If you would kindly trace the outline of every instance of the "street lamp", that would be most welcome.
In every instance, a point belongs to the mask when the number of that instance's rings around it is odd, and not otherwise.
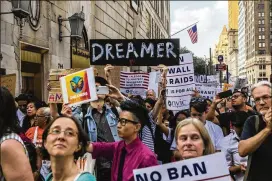
[[[20,39],[22,39],[22,29],[24,25],[24,23],[23,19],[26,20],[30,13],[29,6],[30,8],[30,0],[11,0],[12,8],[11,12],[0,12],[0,20],[2,14],[9,14],[13,13],[15,17],[19,18],[19,22],[17,18],[17,25],[20,26]],[[0,47],[0,61],[1,61],[3,57],[1,51],[1,45]],[[0,26],[1,28],[1,24]]]
[[[83,12],[83,8],[82,6],[82,11],[80,13],[76,13],[74,14],[70,17],[67,18],[69,19],[63,19],[62,16],[59,16],[58,20],[59,28],[59,41],[63,41],[62,40],[63,37],[68,37],[75,38],[77,40],[82,38],[82,34],[85,18],[85,14]],[[70,36],[62,36],[62,32],[61,28],[63,20],[64,21],[69,21],[71,30],[71,34]]]

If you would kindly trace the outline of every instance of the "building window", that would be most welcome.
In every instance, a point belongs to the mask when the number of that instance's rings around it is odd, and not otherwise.
[[[265,43],[259,43],[259,46],[260,48],[265,47]]]
[[[139,0],[130,0],[132,9],[136,11],[137,13],[138,11]]]

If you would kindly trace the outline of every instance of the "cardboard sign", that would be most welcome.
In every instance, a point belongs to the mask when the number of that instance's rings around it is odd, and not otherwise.
[[[126,94],[139,95],[144,96],[146,91],[147,91],[149,83],[149,74],[147,73],[141,73],[129,72],[125,72],[121,71],[120,74],[120,91]]]
[[[49,80],[48,78],[49,84],[49,85],[51,89],[49,92],[48,99],[47,103],[63,103],[63,99],[62,94],[60,83],[60,78],[72,73],[82,70],[83,69],[77,68],[75,69],[51,69],[49,75]]]
[[[10,92],[13,96],[15,96],[16,82],[16,74],[8,74],[10,75],[6,75],[0,76],[0,86],[6,87]]]
[[[179,64],[179,39],[99,39],[93,40],[93,38],[90,42],[90,57],[92,65],[104,65],[109,64],[121,66],[156,66],[160,64],[163,64],[167,66]]]
[[[179,180],[186,181],[206,180],[227,181],[231,181],[231,179],[228,168],[224,153],[220,152],[213,154],[209,155],[180,161],[167,164],[140,169],[133,170],[134,178],[135,181],[181,181]]]
[[[178,66],[172,66],[168,67],[167,77],[166,92],[166,101],[167,109],[175,111],[179,110],[188,109],[191,97],[192,92],[195,88],[194,74],[193,59],[192,54],[188,53],[190,54],[180,54],[180,65]]]
[[[66,76],[60,78],[63,100],[64,103],[69,103],[69,105],[73,105],[86,103],[92,101],[97,100],[96,88],[95,83],[93,68],[89,68]]]

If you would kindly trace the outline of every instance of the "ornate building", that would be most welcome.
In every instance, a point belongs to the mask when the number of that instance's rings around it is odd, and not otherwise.
[[[86,68],[90,66],[89,53],[89,39],[129,39],[136,38],[140,39],[153,38],[168,38],[170,31],[170,1],[141,1],[137,0],[117,1],[44,1],[30,0],[31,10],[30,16],[24,24],[22,28],[22,36],[20,39],[20,29],[13,14],[7,14],[1,15],[1,52],[3,56],[1,63],[0,72],[2,75],[9,74],[16,74],[16,89],[15,93],[16,97],[20,92],[32,92],[39,98],[43,100],[47,99],[47,94],[46,86],[50,69]],[[85,15],[84,28],[83,26],[82,38],[79,42],[75,42],[72,38],[64,37],[61,42],[59,39],[59,26],[58,19],[60,15],[65,19],[82,10]],[[119,86],[120,70],[130,70],[130,67],[117,67],[112,73],[113,82],[117,87]],[[68,21],[63,21],[61,28],[63,36],[69,36],[71,32],[70,26]],[[9,0],[1,1],[1,12],[11,11],[12,6]],[[103,67],[96,67],[99,75],[103,76]]]

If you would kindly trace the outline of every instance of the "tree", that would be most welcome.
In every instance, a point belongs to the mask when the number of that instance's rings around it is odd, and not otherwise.
[[[206,74],[205,70],[206,64],[204,58],[195,56],[193,52],[188,49],[187,49],[186,45],[185,47],[181,47],[180,49],[180,53],[182,54],[187,53],[191,53],[193,55],[193,59],[194,69],[195,74],[202,74],[202,75]]]

